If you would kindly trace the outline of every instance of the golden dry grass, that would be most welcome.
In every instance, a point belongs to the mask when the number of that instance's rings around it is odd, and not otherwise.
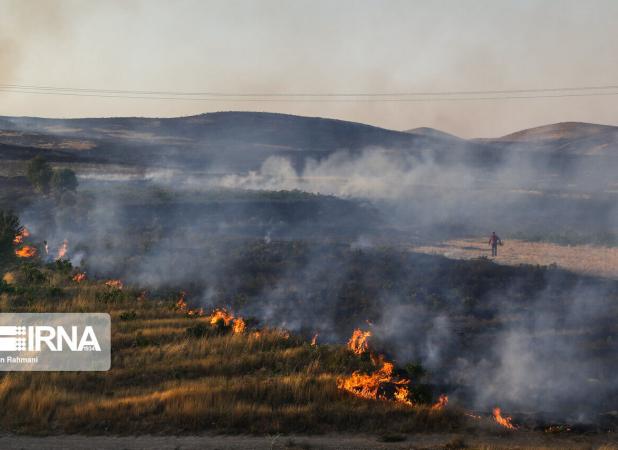
[[[548,265],[555,264],[561,268],[578,273],[604,277],[618,280],[618,248],[587,245],[576,245],[570,246],[539,242],[530,242],[518,240],[506,240],[504,245],[499,247],[497,257],[492,259],[498,264],[513,265],[527,264],[538,265]],[[411,251],[428,254],[437,254],[456,259],[469,259],[481,257],[491,257],[491,252],[485,238],[450,240],[439,244],[415,247]]]
[[[27,291],[1,294],[0,309],[4,312],[109,312],[112,317],[112,369],[107,372],[16,372],[0,374],[0,426],[2,431],[36,434],[72,433],[191,433],[207,431],[252,433],[319,432],[342,430],[389,430],[400,432],[419,430],[447,430],[459,426],[462,417],[455,411],[432,411],[426,407],[413,408],[386,401],[371,401],[355,398],[337,389],[337,378],[358,369],[367,369],[367,364],[342,346],[324,345],[313,347],[306,341],[275,329],[262,329],[259,338],[252,333],[236,334],[211,332],[200,338],[189,336],[187,328],[207,320],[187,317],[173,307],[176,299],[138,300],[138,293],[127,290],[106,297],[112,290],[101,283],[92,281],[76,284],[67,276],[49,272],[45,288],[61,288],[63,293],[60,299],[40,298],[29,301]]]

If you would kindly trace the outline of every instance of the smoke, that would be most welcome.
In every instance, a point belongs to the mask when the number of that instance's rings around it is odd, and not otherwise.
[[[195,171],[148,169],[137,176],[113,173],[82,176],[82,193],[74,204],[48,211],[44,205],[34,205],[21,215],[34,234],[46,236],[53,248],[67,238],[71,259],[84,265],[90,275],[117,277],[130,284],[157,290],[188,290],[188,302],[207,307],[227,305],[241,315],[258,318],[264,324],[283,327],[309,336],[318,331],[323,342],[343,342],[354,327],[371,328],[377,345],[399,363],[420,362],[436,382],[451,387],[453,400],[485,410],[497,405],[524,411],[548,412],[561,417],[572,411],[576,420],[595,420],[597,412],[608,410],[618,387],[610,375],[618,368],[609,355],[616,350],[610,318],[615,316],[616,285],[554,270],[497,267],[485,261],[461,262],[409,253],[406,247],[417,239],[432,239],[437,228],[446,237],[497,230],[504,239],[512,229],[544,230],[566,224],[580,230],[591,224],[608,231],[616,228],[616,211],[611,202],[594,200],[607,189],[607,173],[598,170],[595,176],[579,165],[556,168],[549,159],[517,151],[488,162],[471,159],[462,150],[460,159],[446,163],[433,152],[413,152],[374,147],[355,152],[342,150],[320,159],[307,159],[301,164],[279,156],[268,157],[257,171],[210,176]],[[329,197],[311,195],[293,190],[334,195]]]
[[[0,6],[0,82],[5,83],[13,83],[20,71],[20,65],[30,45],[42,39],[55,41],[59,43],[70,34],[70,22],[66,18],[70,5],[60,0],[50,0],[42,2],[23,0],[6,0]],[[73,19],[78,20],[77,15]]]

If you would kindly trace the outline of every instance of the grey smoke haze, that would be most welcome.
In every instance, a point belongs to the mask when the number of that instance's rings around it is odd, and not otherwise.
[[[257,172],[206,177],[177,170],[148,170],[138,179],[121,174],[81,177],[88,196],[80,203],[46,213],[44,205],[35,205],[21,216],[34,233],[47,238],[53,248],[68,238],[73,262],[82,262],[92,276],[120,277],[128,283],[155,289],[190,290],[189,302],[207,307],[238,304],[237,313],[260,319],[263,323],[307,334],[319,332],[321,341],[344,342],[348,330],[342,330],[341,323],[372,329],[377,343],[399,362],[420,361],[440,383],[458,386],[455,392],[467,405],[486,410],[498,404],[521,410],[575,415],[577,420],[595,420],[597,412],[610,410],[618,386],[611,375],[616,368],[615,360],[601,360],[593,349],[599,340],[614,349],[611,324],[615,293],[600,282],[581,282],[569,288],[567,275],[543,273],[537,291],[530,291],[525,278],[494,286],[470,319],[486,325],[471,338],[460,328],[470,308],[461,292],[447,292],[448,309],[422,290],[366,293],[361,288],[354,297],[343,295],[351,279],[384,275],[358,272],[365,256],[379,259],[384,235],[392,237],[388,242],[404,251],[420,230],[451,226],[447,233],[483,235],[495,228],[501,233],[510,223],[511,228],[550,229],[567,222],[578,229],[597,226],[593,233],[617,229],[616,203],[594,200],[607,194],[613,167],[604,167],[591,174],[584,158],[564,168],[536,154],[516,152],[487,166],[470,159],[444,165],[430,153],[413,154],[384,148],[367,148],[359,152],[339,151],[321,160],[307,159],[300,169],[286,158],[269,157]],[[263,190],[297,189],[337,195],[362,204],[366,202],[379,212],[380,222],[359,230],[346,223],[342,239],[308,233],[323,226],[316,217],[295,222],[279,211],[275,200],[261,214],[236,201],[232,210],[205,210],[191,199],[207,196],[221,188]],[[279,266],[268,282],[255,289],[242,277],[256,270],[250,249],[260,247],[263,255],[276,254],[283,240],[304,249]],[[134,186],[152,193],[164,203],[145,209],[125,192]],[[365,301],[373,295],[376,303],[356,310],[351,303]],[[394,266],[394,279],[403,282],[409,275]],[[363,211],[352,220],[371,222]],[[238,300],[234,295],[249,290],[250,298]],[[246,241],[245,246],[226,240],[240,237]],[[427,279],[433,289],[444,280]],[[328,288],[341,291],[340,296],[329,296]],[[427,267],[427,278],[441,268]],[[393,229],[401,233],[398,241],[391,236]],[[329,245],[349,256],[343,259]],[[428,258],[414,264],[430,264]]]

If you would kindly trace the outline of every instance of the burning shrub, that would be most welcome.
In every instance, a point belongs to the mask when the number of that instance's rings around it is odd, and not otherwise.
[[[24,241],[24,239],[30,236],[30,234],[29,230],[25,227],[23,227],[15,236],[13,240],[13,244],[16,245],[22,244]]]
[[[499,407],[495,407],[493,411],[493,416],[496,423],[505,428],[509,430],[516,430],[516,427],[511,423],[512,419],[512,418],[507,416],[503,417],[501,413],[501,409]]]
[[[21,258],[31,258],[36,256],[37,254],[37,250],[35,247],[28,245],[24,245],[24,246],[20,248],[15,250],[15,255]]]
[[[86,280],[87,278],[86,274],[82,272],[80,272],[73,275],[72,280],[77,283],[80,283]]]
[[[431,400],[431,390],[428,385],[419,383],[412,383],[411,376],[418,381],[425,375],[425,371],[420,364],[410,364],[406,369],[396,370],[394,364],[386,359],[383,355],[375,355],[370,352],[368,340],[371,335],[370,331],[363,332],[359,329],[355,329],[348,343],[348,349],[358,356],[369,355],[372,362],[378,369],[371,373],[367,374],[357,371],[353,372],[351,376],[338,379],[338,388],[349,392],[358,397],[375,400],[390,400],[412,406],[419,404],[428,404]],[[435,410],[443,409],[449,401],[446,395],[441,395],[437,401],[431,408]]]
[[[355,329],[352,335],[347,344],[349,349],[355,354],[360,356],[361,355],[369,352],[369,344],[368,340],[372,335],[371,331],[362,331],[359,329]]]
[[[68,240],[67,242],[66,238],[60,246],[57,253],[56,260],[59,261],[64,260],[68,252]]]
[[[231,331],[234,333],[244,333],[247,327],[247,325],[243,318],[239,317],[235,317],[232,313],[223,308],[216,308],[213,312],[207,319],[212,327],[216,329],[218,333],[223,333]]]
[[[114,290],[121,290],[123,289],[123,285],[122,281],[118,280],[109,280],[105,282],[105,285],[109,287]]]

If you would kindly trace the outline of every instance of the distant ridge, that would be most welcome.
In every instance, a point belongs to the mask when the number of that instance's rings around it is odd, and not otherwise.
[[[429,127],[419,127],[414,129],[404,130],[405,133],[413,134],[426,136],[439,139],[455,140],[459,140],[459,141],[463,140],[463,139],[455,135],[436,129]]]
[[[606,125],[578,122],[560,122],[562,123],[550,124],[518,131],[493,140],[512,141],[534,141],[563,139],[579,139],[609,133],[618,135],[618,127]]]

